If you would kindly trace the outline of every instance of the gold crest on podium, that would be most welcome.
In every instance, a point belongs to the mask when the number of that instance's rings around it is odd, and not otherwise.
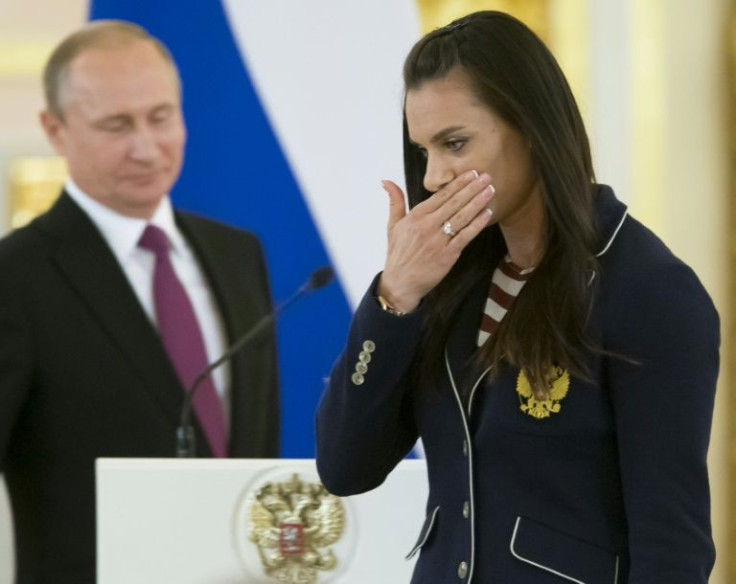
[[[270,577],[283,584],[316,584],[320,572],[330,572],[338,566],[338,559],[332,547],[342,538],[345,529],[346,513],[342,501],[337,497],[328,493],[320,483],[304,480],[296,472],[282,482],[271,481],[262,485],[254,492],[248,518],[248,533],[250,541],[256,544],[264,571]]]

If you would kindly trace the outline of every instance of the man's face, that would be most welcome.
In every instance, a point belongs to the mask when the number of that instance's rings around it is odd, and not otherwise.
[[[41,117],[45,131],[57,151],[66,158],[72,179],[83,191],[102,204],[126,216],[145,218],[152,216],[161,200],[178,178],[182,165],[186,132],[181,111],[179,83],[175,71],[151,43],[146,41],[134,41],[123,46],[108,48],[94,48],[83,51],[69,64],[67,76],[61,82],[59,99],[63,120],[47,111]]]

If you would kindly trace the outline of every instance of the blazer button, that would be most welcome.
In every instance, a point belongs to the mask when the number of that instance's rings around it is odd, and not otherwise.
[[[369,353],[371,353],[375,351],[376,347],[375,343],[371,340],[367,340],[362,344],[363,349]]]
[[[458,576],[461,580],[462,579],[466,578],[468,569],[468,565],[467,562],[463,561],[459,563],[458,570]]]
[[[368,363],[372,360],[371,353],[370,353],[364,350],[360,352],[359,357],[359,361],[367,364]]]
[[[465,519],[469,518],[469,511],[470,511],[469,507],[469,503],[470,502],[466,501],[463,503],[462,514]]]
[[[362,361],[358,361],[356,364],[355,369],[357,373],[363,375],[367,372],[368,368],[366,364]]]
[[[351,377],[353,384],[357,385],[361,385],[363,384],[365,380],[363,375],[357,372],[355,372]]]

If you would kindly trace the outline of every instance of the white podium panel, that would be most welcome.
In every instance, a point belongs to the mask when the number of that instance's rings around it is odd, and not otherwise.
[[[380,488],[361,495],[337,499],[321,487],[313,460],[260,459],[226,460],[192,459],[101,459],[97,461],[97,512],[98,584],[329,584],[355,584],[398,583],[409,582],[414,563],[403,559],[417,538],[424,519],[427,485],[425,461],[417,460],[403,461]]]

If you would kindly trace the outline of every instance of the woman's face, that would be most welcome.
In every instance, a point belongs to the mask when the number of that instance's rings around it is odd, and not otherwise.
[[[410,139],[425,153],[427,162],[424,185],[428,191],[435,192],[464,172],[471,170],[488,173],[496,192],[489,206],[493,212],[493,222],[505,227],[522,227],[533,216],[532,224],[536,224],[543,207],[541,183],[532,163],[530,145],[522,135],[476,98],[461,74],[453,73],[441,79],[425,82],[416,89],[406,92],[405,111]]]

